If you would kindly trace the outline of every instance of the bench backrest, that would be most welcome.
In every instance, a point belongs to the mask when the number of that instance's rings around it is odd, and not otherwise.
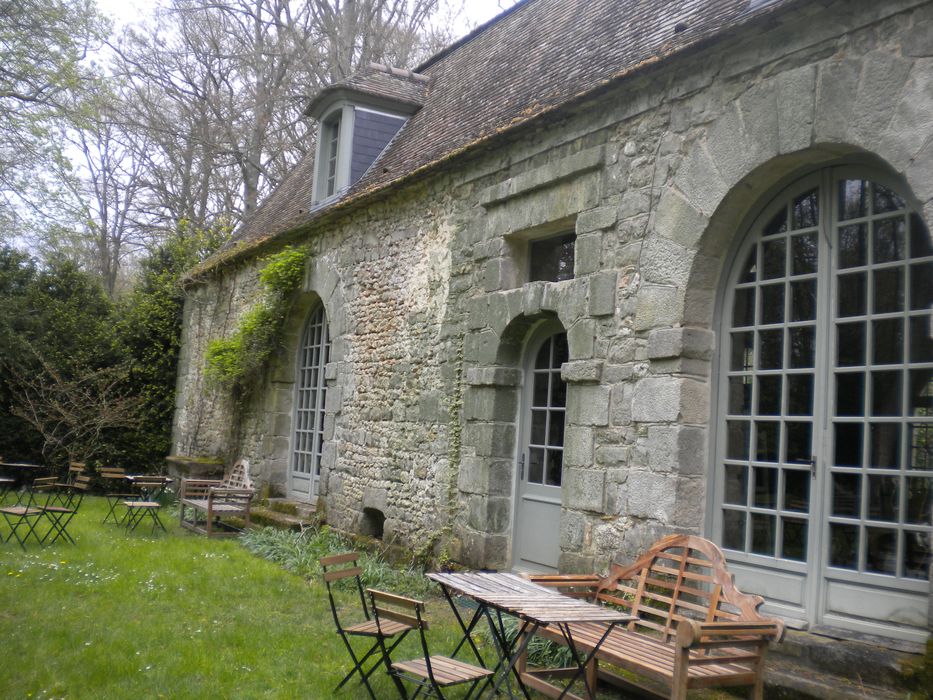
[[[768,620],[756,611],[765,600],[759,596],[744,594],[735,586],[732,575],[728,572],[724,555],[714,543],[701,537],[686,535],[671,535],[660,540],[631,565],[613,565],[610,575],[600,581],[597,591],[597,599],[631,611],[639,618],[628,625],[629,630],[644,632],[668,641],[676,635],[677,622],[685,618],[703,622]]]

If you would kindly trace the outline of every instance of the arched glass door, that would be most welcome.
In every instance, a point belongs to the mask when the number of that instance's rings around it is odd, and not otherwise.
[[[918,639],[925,635],[933,508],[933,248],[927,228],[892,186],[857,171],[837,169],[822,172],[792,186],[755,223],[731,270],[723,303],[716,451],[714,531],[736,567],[740,585],[765,596],[771,608],[801,622]]]
[[[321,470],[321,458],[323,446],[326,387],[324,377],[324,367],[328,361],[330,344],[324,307],[319,305],[310,316],[306,324],[298,357],[295,391],[291,464],[289,474],[289,496],[302,500],[309,500],[317,496]]]
[[[560,520],[563,474],[563,451],[567,387],[559,371],[569,355],[566,333],[545,330],[534,335],[529,343],[523,397],[520,452],[518,458],[518,474],[515,503],[516,507],[513,544],[513,568],[526,571],[554,571],[558,568]]]

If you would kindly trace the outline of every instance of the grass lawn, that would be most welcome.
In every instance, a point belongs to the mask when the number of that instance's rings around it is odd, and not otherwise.
[[[133,534],[114,524],[100,524],[106,509],[102,498],[88,498],[69,528],[78,543],[40,548],[32,542],[25,554],[15,541],[0,546],[0,639],[2,643],[0,698],[332,698],[332,689],[348,667],[349,658],[335,633],[324,587],[317,578],[311,582],[249,552],[236,540],[210,540],[179,530],[171,509],[163,509],[162,517],[170,532],[152,535],[145,523]],[[428,605],[432,642],[440,654],[450,650],[456,638],[454,622],[443,600],[433,599]],[[373,676],[379,698],[398,697],[392,684],[381,671]],[[340,698],[368,698],[366,691],[355,683],[341,691]],[[0,521],[0,533],[7,534],[6,524]]]

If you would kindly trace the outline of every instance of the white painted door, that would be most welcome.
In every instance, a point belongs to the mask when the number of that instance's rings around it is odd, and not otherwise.
[[[513,546],[513,568],[525,571],[556,571],[558,567],[566,394],[566,385],[560,374],[561,364],[569,359],[566,332],[536,334],[529,343],[523,395],[520,449],[519,454]]]
[[[321,470],[326,389],[324,370],[329,354],[329,335],[323,306],[319,306],[310,316],[306,324],[298,357],[294,404],[292,450],[289,473],[289,497],[309,502],[317,496]]]
[[[732,270],[724,306],[718,413],[715,529],[743,589],[766,596],[770,609],[809,626],[828,626],[918,640],[924,639],[931,556],[933,493],[933,253],[928,230],[895,190],[854,170],[826,170],[798,183],[768,209],[755,225]]]

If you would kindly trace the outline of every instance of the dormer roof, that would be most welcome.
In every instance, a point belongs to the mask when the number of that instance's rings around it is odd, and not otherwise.
[[[410,71],[371,62],[367,67],[347,79],[324,88],[310,102],[304,112],[306,116],[319,120],[326,114],[330,106],[342,100],[351,102],[379,106],[408,116],[423,106],[430,81],[428,76]]]

